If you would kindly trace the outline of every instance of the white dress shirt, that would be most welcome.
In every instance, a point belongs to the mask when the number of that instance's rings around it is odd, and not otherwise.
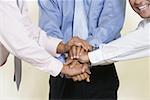
[[[59,74],[63,66],[62,62],[61,62],[53,57],[54,56],[58,56],[56,52],[57,47],[61,40],[49,36],[49,38],[44,31],[43,31],[38,27],[33,24],[27,14],[28,11],[25,3],[24,3],[22,11],[21,12],[17,5],[16,0],[9,0],[11,1],[4,0],[0,0],[0,43],[3,45],[0,45],[1,46],[0,49],[1,62],[0,63],[3,63],[5,60],[9,50],[9,52],[23,60],[28,62],[32,64],[33,65],[37,66],[38,69],[43,70],[50,73],[51,75],[56,76]],[[3,57],[5,59],[2,59],[2,55]],[[6,47],[8,51],[5,49]]]
[[[107,44],[105,44],[101,45],[101,48],[92,52],[89,52],[88,54],[90,61],[93,66],[98,65],[102,65],[109,64],[115,62],[124,60],[135,59],[145,57],[149,57],[150,55],[150,19],[146,19],[140,22],[139,27],[135,30],[136,31],[131,32],[127,35],[118,39]]]

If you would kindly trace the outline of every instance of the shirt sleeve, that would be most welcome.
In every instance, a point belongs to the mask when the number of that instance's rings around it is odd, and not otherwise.
[[[60,12],[59,4],[58,4],[57,0],[38,0],[38,2],[40,10],[39,22],[40,26],[43,30],[47,32],[48,35],[56,38],[63,39],[64,37],[64,35],[60,29],[61,28],[62,16]],[[63,3],[62,1],[61,3]]]
[[[61,33],[63,32],[59,29],[61,28],[62,16],[60,12],[59,3],[58,4],[57,0],[38,0],[39,8],[40,9],[39,12],[40,12],[39,17],[39,24],[41,28],[45,31],[46,31],[48,36],[51,36],[58,39],[62,39],[65,44],[64,37],[64,33]],[[58,59],[63,62],[64,62],[64,58],[63,56],[65,55],[61,54],[63,55],[58,55],[56,56],[57,58]]]
[[[89,56],[90,62],[91,62],[93,66],[98,65],[109,64],[115,62],[124,60],[135,59],[139,58],[146,57],[150,56],[150,36],[149,38],[150,30],[150,26],[148,25],[145,26],[147,27],[137,29],[137,30],[132,32],[127,35],[116,40],[112,42],[107,44],[103,44],[100,49],[97,50],[92,52],[89,52]]]
[[[57,48],[58,44],[63,40],[61,40],[57,38],[52,37],[47,35],[47,33],[39,28],[39,27],[32,23],[32,22],[28,14],[28,11],[26,2],[24,2],[24,4],[22,12],[22,20],[23,24],[25,27],[30,33],[30,37],[37,41],[40,45],[44,47],[51,55],[56,56],[56,57],[60,55],[61,54],[57,54]]]
[[[15,2],[9,2],[1,1],[0,4],[0,25],[0,41],[7,49],[11,53],[16,56],[23,60],[28,62],[32,64],[33,65],[37,66],[36,68],[47,72],[54,76],[57,76],[60,72],[63,66],[63,65],[60,61],[56,59],[47,52],[46,53],[45,47],[40,46],[35,39],[32,38],[34,37],[30,37],[31,34],[29,30],[23,23],[23,18]],[[37,34],[36,36],[38,36]]]
[[[89,38],[87,40],[91,45],[95,47],[99,47],[100,44],[105,43],[111,42],[111,41],[116,39],[116,38],[120,37],[120,31],[122,28],[124,22],[125,10],[126,0],[104,0],[104,2],[99,1],[95,1],[95,3],[93,3],[96,7],[98,4],[98,7],[96,11],[94,8],[93,12],[90,13],[90,16],[92,16],[89,20],[90,25],[91,23],[91,28],[89,30]],[[102,11],[99,11],[99,9],[102,9]],[[99,8],[99,7],[103,7],[104,8]],[[97,15],[98,14],[100,15]],[[94,23],[96,24],[93,24]]]

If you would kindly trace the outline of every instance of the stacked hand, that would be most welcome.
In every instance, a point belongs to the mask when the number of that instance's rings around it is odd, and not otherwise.
[[[73,37],[72,39],[65,44],[61,43],[58,47],[57,52],[60,53],[68,53],[68,59],[67,59],[61,72],[63,74],[67,77],[65,78],[70,78],[74,80],[74,81],[78,81],[87,80],[85,81],[90,82],[90,75],[91,73],[88,66],[88,61],[89,63],[88,56],[88,51],[91,51],[92,47],[85,41],[77,37]]]

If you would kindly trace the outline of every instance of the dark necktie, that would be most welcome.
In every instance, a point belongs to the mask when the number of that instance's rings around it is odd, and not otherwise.
[[[15,66],[14,71],[14,81],[15,81],[17,86],[17,90],[19,90],[19,87],[21,82],[21,78],[22,74],[21,76],[22,72],[22,64],[20,59],[16,57],[14,57],[14,62]]]
[[[17,86],[17,90],[19,90],[19,87],[21,82],[22,70],[22,64],[20,59],[16,57],[14,57],[14,67],[15,65],[14,72],[14,81],[15,81]],[[17,5],[21,12],[22,12],[23,3],[22,0],[17,0]]]

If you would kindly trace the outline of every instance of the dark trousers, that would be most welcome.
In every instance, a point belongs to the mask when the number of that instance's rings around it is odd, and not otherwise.
[[[78,82],[74,82],[70,79],[62,78],[60,76],[56,77],[55,78],[51,76],[50,79],[50,89],[49,100],[70,100],[74,99],[81,100],[117,100],[117,92],[119,84],[119,82],[118,78],[114,64],[110,64],[112,65],[102,66],[100,66],[92,67],[91,70],[92,73],[90,78],[91,82],[90,83],[84,82],[86,81]]]

